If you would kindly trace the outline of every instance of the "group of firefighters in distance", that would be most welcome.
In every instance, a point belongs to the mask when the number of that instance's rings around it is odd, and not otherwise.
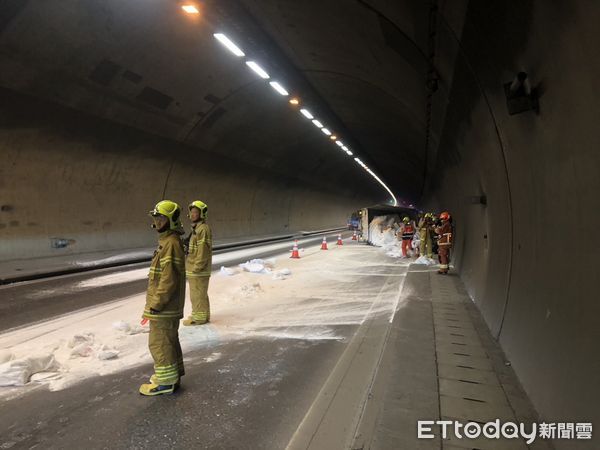
[[[154,253],[150,267],[148,285],[142,323],[149,322],[149,349],[154,362],[154,373],[150,378],[149,382],[141,385],[139,391],[141,395],[152,396],[173,393],[179,386],[180,379],[185,373],[183,357],[178,335],[179,323],[183,316],[185,298],[186,278],[189,284],[192,307],[192,315],[183,321],[183,326],[193,326],[207,324],[210,319],[210,309],[208,289],[212,263],[212,233],[206,222],[208,207],[204,202],[197,200],[190,203],[188,207],[191,230],[187,238],[181,238],[185,234],[181,222],[181,209],[177,203],[164,199],[149,213],[153,221],[152,227],[158,232],[158,247]]]
[[[411,247],[414,251],[413,256],[426,256],[432,259],[434,251],[434,243],[437,243],[437,252],[440,266],[438,274],[447,274],[449,270],[450,254],[450,250],[453,240],[452,220],[449,212],[442,212],[437,220],[433,213],[427,213],[419,215],[417,224],[407,216],[404,217],[397,231],[397,237],[402,243],[402,254],[404,258],[408,257]],[[414,241],[416,245],[412,245]]]

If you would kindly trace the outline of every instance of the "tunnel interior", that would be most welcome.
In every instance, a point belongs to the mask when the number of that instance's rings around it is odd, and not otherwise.
[[[600,156],[598,84],[600,69],[598,54],[600,8],[592,2],[399,0],[314,1],[258,0],[184,2],[135,0],[74,1],[4,0],[0,10],[0,262],[153,246],[147,213],[159,199],[168,198],[184,205],[198,196],[210,206],[210,220],[218,238],[248,237],[340,226],[358,208],[374,205],[412,205],[423,210],[450,211],[456,225],[453,265],[543,419],[599,421],[600,336],[596,252]],[[532,104],[517,113],[512,110],[510,87],[519,71],[527,74]],[[238,57],[213,36],[224,34],[245,53]],[[344,144],[346,151],[299,110],[305,109]],[[258,63],[271,77],[265,80],[247,66],[248,60]],[[269,82],[277,80],[289,95],[279,95]],[[181,6],[194,5],[199,14],[187,14]]]

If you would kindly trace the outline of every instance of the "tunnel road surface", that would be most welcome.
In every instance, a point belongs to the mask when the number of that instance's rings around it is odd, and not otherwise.
[[[17,359],[34,348],[54,348],[63,371],[58,380],[21,387],[0,388],[2,416],[8,418],[0,423],[0,447],[5,448],[237,448],[260,449],[285,448],[301,427],[312,422],[318,393],[332,380],[348,378],[335,373],[367,323],[389,324],[401,300],[399,296],[408,265],[388,257],[378,249],[346,240],[345,246],[321,252],[317,246],[307,247],[300,260],[278,259],[276,270],[288,266],[292,274],[287,280],[275,280],[271,275],[242,273],[229,277],[213,277],[210,289],[213,321],[207,326],[179,329],[187,367],[181,388],[175,395],[150,398],[141,397],[136,390],[153,373],[144,334],[118,336],[112,341],[103,334],[116,316],[129,321],[139,320],[139,309],[143,294],[64,315],[47,322],[23,327],[0,335],[0,348],[14,353]],[[122,352],[116,360],[99,363],[93,356],[63,359],[64,341],[77,332],[96,335],[97,343],[112,346]]]

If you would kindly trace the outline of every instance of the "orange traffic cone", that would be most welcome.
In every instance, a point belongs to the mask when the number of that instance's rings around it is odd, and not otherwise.
[[[338,247],[339,246],[343,245],[343,243],[341,235],[342,234],[338,234],[337,243]]]
[[[326,242],[326,237],[323,237],[322,246],[321,245],[321,250],[328,250],[327,241]]]
[[[299,241],[295,240],[293,247],[291,258],[299,259],[300,257],[298,247],[298,242]]]
[[[352,237],[352,240],[358,240],[357,234],[355,230]]]

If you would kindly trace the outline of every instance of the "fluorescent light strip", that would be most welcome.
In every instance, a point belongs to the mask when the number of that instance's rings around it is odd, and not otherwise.
[[[389,193],[393,200],[393,206],[398,206],[398,202],[396,198],[393,193],[382,180],[365,165],[364,164],[360,159],[356,158],[355,159],[360,165],[364,167],[367,172],[371,175],[372,175],[375,180],[380,183],[383,188]]]
[[[199,14],[199,10],[193,5],[183,5],[182,8],[186,13],[193,14]]]
[[[245,56],[244,52],[225,35],[222,33],[216,33],[212,35],[220,42],[235,55],[239,57],[241,57]]]
[[[236,56],[241,57],[245,56],[244,52],[223,33],[216,33],[212,35]],[[368,168],[359,158],[355,157],[354,160],[360,165],[383,186],[393,199],[394,206],[398,205],[397,199],[392,192],[383,181]],[[324,134],[329,135],[333,134],[328,129],[324,127],[322,123],[315,119],[313,121],[313,116],[307,109],[301,109],[300,111],[305,118],[312,120],[313,124],[322,130]],[[269,77],[268,73],[253,61],[247,61],[246,64],[263,79],[268,79]],[[279,94],[286,96],[290,94],[277,82],[271,80],[270,84]],[[346,152],[350,157],[354,154],[344,145],[340,141],[336,141],[336,144]],[[196,12],[191,10],[187,12]]]
[[[263,79],[269,79],[270,77],[268,73],[254,61],[246,61],[246,65],[249,67],[257,74]]]
[[[314,116],[306,109],[301,109],[300,111],[302,115],[308,119],[314,119]]]
[[[239,57],[245,56],[244,52],[225,35],[221,33],[215,33],[213,36],[235,55]],[[360,165],[383,186],[393,199],[394,206],[398,205],[397,199],[389,188],[383,183],[379,177],[372,172],[360,159],[355,157],[354,160]],[[270,78],[267,72],[256,63],[253,61],[247,61],[246,64],[256,73],[262,78],[266,79]],[[290,95],[278,82],[272,81],[269,83],[277,92],[283,96]],[[324,134],[331,136],[332,133],[326,128],[317,119],[312,120],[314,125],[321,129]],[[350,157],[354,154],[341,142],[336,140],[336,144],[346,152]],[[314,116],[306,109],[300,109],[303,116],[309,119],[313,119]],[[184,8],[187,12],[196,12],[194,11],[189,11]]]
[[[271,81],[270,84],[273,88],[276,91],[283,96],[286,96],[290,94],[276,81]]]

